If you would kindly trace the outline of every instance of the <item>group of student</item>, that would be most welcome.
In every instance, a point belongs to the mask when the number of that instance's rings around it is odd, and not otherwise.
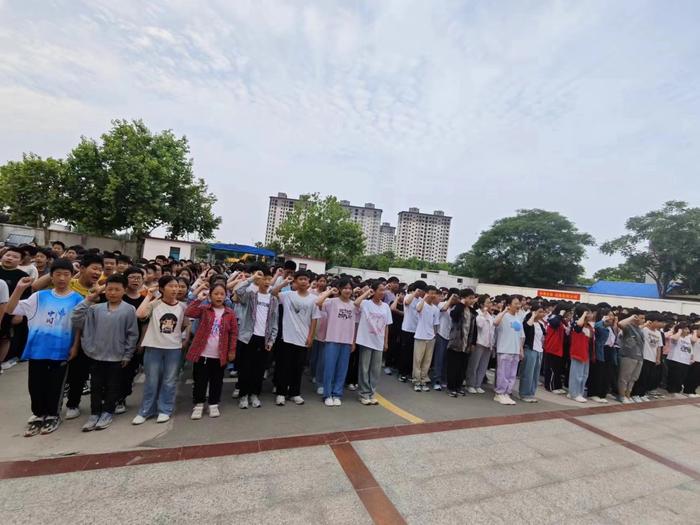
[[[90,393],[90,413],[81,429],[86,432],[108,428],[116,414],[125,413],[135,377],[141,368],[145,375],[142,401],[132,423],[137,426],[154,417],[157,423],[168,422],[174,411],[178,379],[185,359],[192,364],[192,420],[219,416],[225,371],[238,377],[233,396],[241,409],[260,408],[264,378],[270,375],[275,405],[304,404],[300,389],[306,366],[325,407],[340,407],[346,390],[356,391],[362,405],[378,405],[377,387],[382,371],[412,385],[414,392],[445,391],[451,397],[484,394],[488,368],[495,368],[495,401],[506,406],[515,404],[512,394],[519,374],[518,400],[534,403],[541,377],[545,390],[582,402],[607,403],[610,393],[621,403],[643,402],[661,394],[658,389],[664,385],[673,397],[695,396],[700,380],[700,339],[695,318],[616,307],[558,302],[512,296],[478,296],[473,290],[439,289],[419,280],[407,286],[394,277],[367,281],[347,276],[313,275],[288,261],[276,269],[259,263],[228,267],[159,258],[134,264],[128,256],[75,246],[67,248],[58,241],[49,250],[28,246],[2,248],[0,271],[0,360],[5,361],[10,351],[28,362],[28,383],[32,412],[24,436],[53,433],[59,426],[65,396],[66,420],[80,417],[80,396]]]

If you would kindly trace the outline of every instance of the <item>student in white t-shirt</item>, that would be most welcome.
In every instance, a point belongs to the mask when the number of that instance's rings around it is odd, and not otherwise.
[[[403,316],[401,330],[401,349],[398,361],[399,363],[399,375],[398,380],[401,382],[406,382],[408,377],[412,372],[413,362],[414,340],[417,323],[418,321],[416,309],[419,300],[424,296],[427,285],[424,281],[418,280],[408,287],[408,293],[403,300]]]
[[[437,305],[439,310],[439,323],[435,340],[433,366],[432,372],[433,386],[434,390],[440,391],[447,383],[447,371],[445,354],[448,345],[452,321],[450,314],[454,306],[459,300],[458,294],[459,290],[453,288],[448,291],[448,296],[441,302]]]
[[[428,374],[432,358],[435,342],[436,331],[439,325],[439,317],[440,311],[436,304],[439,298],[437,288],[433,286],[429,286],[424,298],[420,299],[416,306],[417,322],[414,337],[413,364],[413,375],[414,391],[419,392],[421,391],[426,392],[430,390],[428,383],[430,380]]]
[[[389,327],[392,323],[392,317],[389,305],[383,301],[385,286],[381,281],[376,281],[355,301],[355,305],[360,309],[360,315],[356,338],[356,344],[359,350],[359,400],[364,405],[374,405],[378,404],[375,394],[378,381],[381,373],[382,355],[388,348],[388,341]]]
[[[644,336],[643,359],[643,363],[639,378],[635,383],[632,390],[632,400],[636,402],[648,401],[651,399],[646,395],[655,388],[655,380],[658,375],[657,371],[661,365],[661,356],[663,345],[663,340],[659,328],[663,327],[664,323],[661,319],[659,314],[651,312],[646,315],[646,324],[641,328]]]
[[[670,350],[666,361],[668,369],[667,390],[671,394],[676,398],[685,398],[681,392],[686,381],[688,371],[691,360],[693,343],[698,340],[695,336],[691,336],[687,323],[680,323],[673,329],[673,333],[670,337]]]
[[[693,338],[692,336],[693,345],[690,363],[684,389],[684,393],[691,398],[696,398],[700,397],[697,390],[700,385],[700,329],[693,330]]]

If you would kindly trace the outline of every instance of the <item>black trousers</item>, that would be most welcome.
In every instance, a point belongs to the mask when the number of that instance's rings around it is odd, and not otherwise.
[[[398,362],[401,349],[401,332],[400,328],[396,327],[392,324],[389,329],[388,348],[384,354],[385,366],[394,368],[398,366]]]
[[[595,396],[605,399],[609,391],[609,388],[607,380],[606,362],[596,361],[590,363],[588,382],[588,396]]]
[[[680,393],[685,382],[689,367],[689,365],[668,359],[667,360],[668,372],[667,387],[668,393]]]
[[[305,346],[300,346],[285,342],[280,349],[277,360],[276,369],[279,368],[279,374],[276,394],[288,397],[300,396],[301,385],[301,381],[307,350]]]
[[[684,387],[684,394],[695,394],[697,389],[700,384],[700,362],[695,362],[690,365],[688,369]]]
[[[614,347],[606,346],[604,348],[605,356],[606,381],[608,385],[608,391],[613,394],[618,394],[618,377],[619,373],[618,356],[618,350]]]
[[[206,402],[210,405],[218,405],[220,401],[222,389],[225,366],[222,366],[219,358],[214,358],[200,357],[193,365],[193,404],[202,404]],[[207,386],[209,390],[208,399],[207,398]]]
[[[413,364],[414,332],[401,331],[401,349],[399,359],[399,374],[408,377],[412,376]]]
[[[265,349],[265,337],[253,335],[247,344],[238,340],[237,353],[238,387],[240,391],[240,396],[245,396],[253,394],[260,396],[267,357],[267,352]]]
[[[101,361],[89,359],[89,367],[91,378],[91,415],[99,415],[104,412],[113,414],[119,397],[122,378],[122,368],[120,362]]]
[[[346,375],[345,384],[352,384],[357,385],[359,381],[359,348],[356,347],[355,351],[350,353],[348,367]]]
[[[30,359],[28,367],[28,386],[31,402],[31,409],[33,414],[38,417],[53,416],[57,417],[59,415],[63,394],[63,390],[68,368],[66,361]]]
[[[458,391],[462,389],[462,383],[465,377],[468,363],[468,354],[465,352],[459,352],[448,349],[444,352],[446,353],[447,381],[447,388],[451,391]]]
[[[120,381],[120,385],[119,402],[125,402],[126,398],[132,394],[133,390],[133,383],[136,375],[143,361],[143,353],[135,352],[128,365],[122,369]]]
[[[653,362],[646,360],[643,360],[643,364],[639,379],[635,383],[632,390],[632,396],[644,396],[650,391],[654,389],[653,382],[656,372],[657,364]]]
[[[84,353],[81,346],[76,357],[69,362],[67,382],[69,387],[66,404],[68,408],[78,408],[84,387],[89,375],[90,359]]]
[[[550,353],[544,353],[543,358],[543,366],[544,386],[547,391],[550,391],[562,389],[563,358],[560,356],[554,355]]]

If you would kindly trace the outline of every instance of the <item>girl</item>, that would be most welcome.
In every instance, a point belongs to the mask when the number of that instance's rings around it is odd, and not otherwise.
[[[186,302],[189,289],[189,281],[181,276],[176,278],[177,279],[179,290],[178,288],[177,300],[182,302]]]
[[[392,323],[392,315],[389,305],[383,302],[385,287],[382,282],[376,280],[355,302],[355,307],[359,309],[359,321],[356,342],[359,347],[359,400],[364,405],[374,405],[378,404],[375,394],[377,384],[381,371],[383,353],[388,350],[389,327]]]
[[[487,295],[481,295],[477,302],[477,308],[478,312],[476,320],[477,332],[477,340],[474,349],[469,356],[467,371],[467,392],[474,394],[481,394],[486,393],[481,387],[490,358],[495,339],[495,334],[494,317],[490,312],[492,304],[490,297]]]
[[[584,392],[588,376],[591,356],[595,356],[594,344],[595,340],[595,330],[593,324],[594,314],[588,310],[585,306],[579,305],[575,311],[575,315],[578,319],[574,325],[571,332],[570,353],[569,392],[566,396],[570,399],[583,403],[587,402]]]
[[[690,334],[690,331],[686,323],[680,323],[674,328],[673,333],[670,337],[670,350],[667,359],[668,372],[667,391],[676,398],[683,398],[685,397],[681,392],[683,386],[686,382],[689,366],[691,362],[693,339]]]
[[[168,422],[174,409],[176,386],[182,347],[182,333],[189,324],[189,320],[185,316],[185,305],[178,301],[179,284],[174,276],[162,276],[158,282],[158,287],[148,289],[146,296],[136,312],[138,319],[150,319],[142,343],[145,350],[143,366],[146,378],[141,408],[137,416],[132,420],[132,424],[139,425],[158,412],[157,423]],[[161,297],[154,301],[154,296],[160,290]]]
[[[559,304],[556,308],[556,315],[551,315],[547,321],[547,326],[544,344],[544,386],[546,390],[558,395],[565,394],[562,381],[563,369],[564,344],[569,331],[569,327],[565,318],[565,312]]]
[[[522,401],[530,403],[534,403],[538,401],[535,396],[540,374],[543,352],[543,346],[546,327],[544,320],[546,313],[545,307],[538,303],[532,303],[531,310],[524,320],[524,331],[525,335],[524,350],[524,358],[521,370],[521,375],[519,389],[519,396]]]
[[[697,387],[700,386],[700,338],[698,337],[700,334],[700,329],[694,329],[692,339],[693,344],[691,358],[684,389],[684,393],[691,398],[698,398],[700,395],[696,393]]]
[[[227,363],[234,360],[235,355],[238,327],[233,310],[223,304],[227,297],[226,285],[219,282],[213,286],[210,292],[201,291],[196,300],[190,304],[185,313],[187,317],[200,320],[198,329],[185,358],[193,363],[193,400],[194,406],[191,416],[193,420],[201,419],[205,401],[206,399],[210,417],[218,417],[220,413],[218,406],[222,390],[224,370]],[[209,297],[209,304],[202,303]]]
[[[341,406],[341,402],[351,351],[354,351],[355,319],[356,310],[351,298],[353,291],[351,282],[346,279],[341,279],[337,286],[321,294],[316,302],[316,306],[324,312],[327,318],[326,340],[324,350],[324,375],[323,379],[324,397],[325,406]],[[333,294],[334,298],[329,299]]]

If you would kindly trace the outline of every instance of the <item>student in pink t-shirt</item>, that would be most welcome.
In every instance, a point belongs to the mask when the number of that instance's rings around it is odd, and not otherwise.
[[[324,351],[323,393],[325,406],[340,406],[344,388],[344,383],[347,372],[350,354],[353,349],[355,330],[356,307],[351,299],[353,289],[349,280],[341,279],[336,286],[321,294],[316,304],[324,313],[327,321]]]

